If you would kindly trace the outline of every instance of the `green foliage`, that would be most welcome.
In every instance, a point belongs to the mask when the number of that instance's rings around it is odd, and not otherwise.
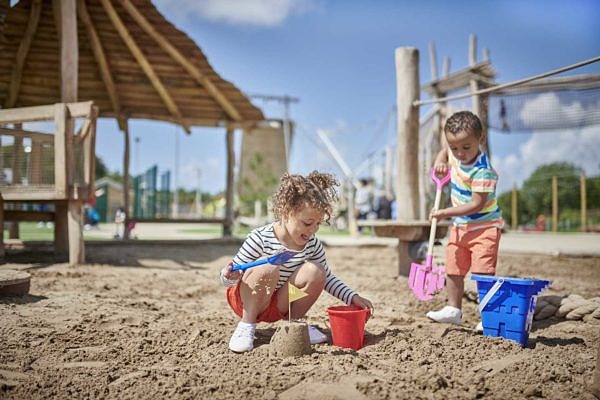
[[[583,173],[582,169],[571,164],[562,162],[544,165],[536,169],[524,183],[521,189],[517,191],[517,199],[518,221],[519,225],[528,225],[535,224],[538,215],[545,215],[548,221],[552,214],[552,176],[556,176],[558,185],[559,231],[570,231],[579,230],[581,225],[581,203],[580,192],[581,188],[580,177]],[[586,178],[586,195],[588,215],[588,225],[596,225],[600,223],[600,176]],[[506,222],[510,226],[512,219],[512,192],[508,191],[498,196],[498,202]]]
[[[248,215],[253,213],[255,201],[260,200],[266,212],[266,204],[272,193],[278,183],[278,178],[272,174],[271,169],[260,153],[256,153],[248,166],[254,177],[254,179],[246,177],[240,183],[242,187],[240,198],[240,215]]]
[[[550,215],[552,212],[552,176],[558,177],[558,201],[560,209],[564,210],[571,209],[578,209],[580,206],[579,182],[582,169],[568,163],[560,162],[558,163],[547,164],[537,168],[528,179],[524,181],[519,197],[523,199],[523,222],[533,222],[536,216],[541,214]]]
[[[108,175],[109,173],[108,167],[106,165],[101,158],[96,155],[95,158],[95,179],[97,180]]]

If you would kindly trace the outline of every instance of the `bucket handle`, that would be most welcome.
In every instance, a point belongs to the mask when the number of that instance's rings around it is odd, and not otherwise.
[[[497,292],[504,282],[504,278],[499,278],[494,284],[481,301],[477,308],[477,309],[480,315],[481,314],[483,310],[494,295]]]

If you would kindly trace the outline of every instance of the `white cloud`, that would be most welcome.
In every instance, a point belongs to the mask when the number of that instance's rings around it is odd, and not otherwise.
[[[581,102],[575,101],[569,104],[561,103],[557,94],[553,92],[542,94],[527,102],[523,106],[519,115],[525,127],[530,127],[539,126],[540,121],[548,120],[548,116],[551,115],[553,120],[559,120],[563,123],[575,126],[579,125],[581,116],[586,112],[585,108]],[[598,106],[595,104],[589,106],[590,111],[596,111]]]
[[[600,174],[600,126],[592,126],[586,128],[556,132],[534,132],[528,141],[520,146],[515,152],[504,157],[493,156],[493,164],[500,176],[498,188],[498,194],[510,190],[514,182],[519,186],[528,178],[535,169],[543,165],[555,162],[567,162],[583,169],[588,176]]]
[[[315,6],[314,0],[182,0],[178,1],[160,0],[156,2],[159,8],[179,17],[199,17],[210,21],[223,22],[232,25],[243,25],[263,27],[273,27],[281,25],[284,21],[292,15],[300,15],[312,10]]]

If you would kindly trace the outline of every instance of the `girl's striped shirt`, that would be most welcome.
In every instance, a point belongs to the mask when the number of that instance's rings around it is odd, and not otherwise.
[[[276,290],[282,287],[296,270],[306,262],[310,261],[320,265],[325,269],[326,273],[325,291],[349,305],[356,292],[351,289],[333,274],[327,263],[325,251],[322,243],[317,237],[313,235],[302,250],[284,264],[280,266],[280,271],[279,280],[276,287]],[[234,258],[233,263],[238,265],[250,262],[260,258],[272,256],[285,248],[276,237],[274,231],[273,222],[264,226],[254,229],[250,233]],[[221,272],[221,282],[226,286],[234,286],[238,281],[229,281],[225,280]]]

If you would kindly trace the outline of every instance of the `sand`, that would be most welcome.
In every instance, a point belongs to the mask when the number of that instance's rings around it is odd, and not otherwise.
[[[430,322],[423,316],[427,310],[444,305],[444,292],[430,302],[420,302],[410,294],[405,277],[396,277],[396,250],[391,247],[330,247],[327,251],[332,268],[343,280],[375,303],[375,315],[366,325],[365,347],[357,351],[338,348],[329,344],[314,345],[311,355],[280,358],[269,353],[270,339],[280,324],[259,324],[253,352],[238,355],[229,351],[226,345],[237,319],[227,307],[223,289],[218,283],[218,271],[236,252],[239,244],[210,241],[185,245],[132,244],[91,245],[86,248],[89,264],[77,267],[49,263],[5,265],[0,268],[27,268],[32,277],[30,293],[23,297],[0,298],[0,398],[23,399],[121,398],[314,399],[505,399],[510,398],[589,399],[600,336],[600,325],[554,318],[534,322],[527,348],[505,339],[482,336],[472,329],[478,321],[471,280],[464,301],[464,327],[456,327]],[[536,255],[501,255],[497,274],[553,280],[547,295],[579,294],[586,298],[600,295],[600,258],[564,258]],[[306,318],[330,336],[326,307],[341,303],[324,292]]]

